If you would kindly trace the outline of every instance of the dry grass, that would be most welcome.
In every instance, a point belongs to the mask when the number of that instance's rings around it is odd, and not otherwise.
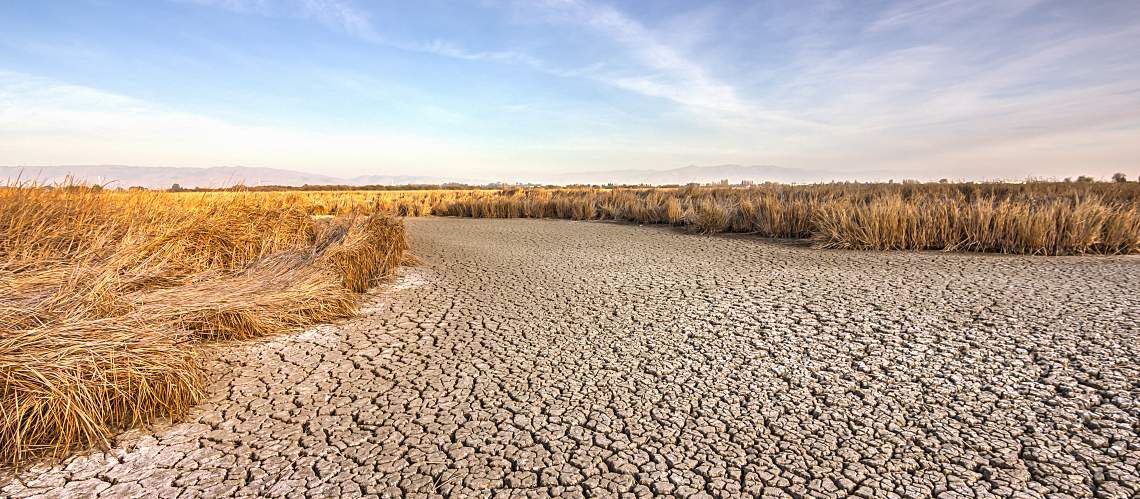
[[[204,341],[257,337],[349,316],[356,310],[359,294],[402,262],[406,247],[403,224],[386,216],[349,209],[329,219],[310,216],[319,210],[311,201],[298,194],[224,194],[113,193],[81,187],[51,188],[0,188],[0,460],[10,465],[45,456],[58,457],[76,448],[105,444],[115,432],[162,418],[179,418],[201,397],[204,379],[197,347]]]
[[[580,188],[548,188],[488,190],[332,191],[274,193],[181,193],[172,196],[207,197],[221,203],[235,196],[271,204],[286,199],[309,215],[332,215],[384,213],[403,216],[437,215],[486,218],[550,218],[580,220],[612,220],[681,226],[698,233],[742,232],[777,238],[810,238],[820,247],[875,250],[879,249],[973,251],[1044,255],[1140,253],[1140,183],[1088,183],[1030,182],[1026,183],[839,183],[792,186],[772,183],[746,187]]]
[[[843,184],[792,186],[774,184],[748,187],[699,187],[631,189],[514,189],[499,191],[459,191],[409,192],[388,202],[430,203],[432,214],[468,217],[506,218],[523,217],[587,220],[599,219],[682,225],[698,233],[742,232],[780,238],[811,238],[820,247],[880,250],[907,250],[924,249],[1046,255],[1140,253],[1140,183],[910,184]]]
[[[385,213],[404,216],[437,215],[488,218],[550,218],[580,220],[611,220],[682,226],[699,233],[742,232],[777,238],[810,238],[820,247],[878,250],[885,249],[975,251],[1043,255],[1140,253],[1140,183],[1087,183],[1033,182],[1025,183],[841,183],[792,186],[772,183],[746,187],[618,188],[514,188],[499,190],[339,191],[272,193],[238,193],[180,194],[184,196],[209,196],[220,201],[236,196],[265,200],[286,198],[309,214],[326,215]]]

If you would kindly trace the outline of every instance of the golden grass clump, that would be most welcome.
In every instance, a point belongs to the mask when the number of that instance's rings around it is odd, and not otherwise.
[[[377,277],[385,275],[389,270],[399,265],[407,248],[404,236],[404,228],[402,223],[382,216],[371,216],[358,223],[351,224],[339,243],[325,251],[322,258],[338,275],[344,287],[354,292],[362,292],[371,287]]]
[[[686,219],[688,226],[694,230],[703,234],[712,234],[726,232],[731,226],[733,207],[722,200],[710,198],[698,200]]]
[[[201,396],[204,377],[196,352],[186,344],[186,338],[157,328],[148,321],[133,321],[123,317],[65,321],[17,331],[5,331],[0,340],[0,423],[0,446],[5,463],[12,464],[39,456],[58,455],[67,450],[107,443],[117,430],[141,425],[157,419],[182,417]]]
[[[665,203],[665,221],[672,225],[678,225],[683,223],[684,219],[684,212],[679,200],[670,196]]]
[[[77,448],[105,444],[118,431],[160,419],[181,417],[201,397],[204,379],[198,346],[207,341],[250,338],[296,329],[349,316],[356,310],[361,293],[408,258],[403,224],[379,212],[370,216],[365,208],[332,209],[340,215],[324,220],[312,216],[321,209],[297,194],[184,194],[145,192],[118,193],[78,186],[0,188],[0,461],[13,466],[40,457],[58,457]]]

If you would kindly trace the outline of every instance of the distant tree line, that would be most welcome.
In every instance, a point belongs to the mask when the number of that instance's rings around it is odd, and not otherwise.
[[[59,188],[80,188],[85,187],[118,191],[157,190],[165,190],[171,192],[310,192],[333,191],[408,191],[431,190],[494,190],[544,188],[548,189],[619,188],[631,189],[642,188],[673,188],[711,186],[738,186],[742,187],[770,185],[785,185],[779,182],[758,182],[746,180],[733,184],[726,179],[709,183],[665,184],[569,184],[503,183],[472,184],[460,183],[384,185],[317,185],[307,184],[299,186],[279,185],[269,185],[247,186],[240,184],[222,188],[209,188],[203,187],[185,188],[176,182],[167,189],[152,189],[136,186],[127,187],[103,185],[89,185],[78,183],[38,186],[46,189]],[[1034,178],[1026,178],[1023,183],[1048,183],[1053,182],[1074,183],[1089,183],[1098,182],[1094,177],[1081,175],[1075,178],[1067,177],[1060,181]],[[931,183],[982,184],[1003,182],[977,181],[953,181],[945,177],[936,181],[903,180],[899,182],[908,185]],[[894,184],[895,179],[885,181],[868,182],[846,181],[821,182],[821,184],[840,185],[849,185],[887,183]],[[1111,176],[1110,181],[1116,183],[1129,182],[1128,176],[1118,172]]]
[[[577,188],[670,188],[737,185],[743,187],[758,185],[779,185],[784,183],[776,182],[757,182],[745,179],[737,184],[730,184],[728,179],[718,181],[705,184],[695,182],[684,184],[567,184],[505,183],[471,184],[461,183],[382,185],[317,185],[307,184],[299,186],[277,185],[268,185],[250,186],[238,185],[222,188],[183,188],[178,184],[174,184],[167,190],[174,192],[310,192],[333,191],[405,191],[428,190],[473,190],[486,189],[493,190],[543,188],[551,189],[560,188],[572,189]],[[952,181],[946,178],[942,178],[934,182],[905,179],[899,183],[910,185],[929,183],[939,183],[982,184],[1003,182],[977,181]],[[822,184],[857,184],[896,183],[894,179],[886,181],[867,182],[849,181],[840,181],[826,182]],[[1127,182],[1129,178],[1123,173],[1116,173],[1111,176],[1111,182],[1120,183]],[[1098,181],[1090,176],[1082,175],[1075,178],[1075,183],[1092,183]],[[1029,178],[1024,183],[1046,183],[1059,181]],[[1074,182],[1073,178],[1067,177],[1059,182],[1070,183]],[[136,187],[130,189],[142,189]]]

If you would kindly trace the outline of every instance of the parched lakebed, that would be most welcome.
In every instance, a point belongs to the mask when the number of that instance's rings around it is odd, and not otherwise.
[[[823,250],[741,236],[703,238],[660,227],[560,221],[423,218],[407,220],[413,252],[425,261],[374,291],[357,319],[222,349],[213,363],[210,398],[181,423],[121,435],[114,448],[24,470],[0,488],[4,496],[359,495],[404,496],[418,494],[486,496],[509,492],[543,495],[841,495],[964,496],[1009,494],[1135,497],[1140,490],[1140,257],[1024,257],[924,252],[867,252]]]

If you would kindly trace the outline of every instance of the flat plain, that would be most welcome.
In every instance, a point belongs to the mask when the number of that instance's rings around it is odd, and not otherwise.
[[[1140,293],[1140,258],[1135,256],[1039,257],[923,252],[860,252],[818,249],[746,236],[692,236],[664,227],[556,220],[420,218],[407,220],[411,251],[424,261],[371,293],[359,318],[219,349],[212,360],[208,401],[195,407],[184,422],[121,434],[113,448],[25,469],[0,489],[0,495],[204,496],[241,495],[564,495],[762,495],[967,496],[991,495],[1135,497],[1140,491]]]

